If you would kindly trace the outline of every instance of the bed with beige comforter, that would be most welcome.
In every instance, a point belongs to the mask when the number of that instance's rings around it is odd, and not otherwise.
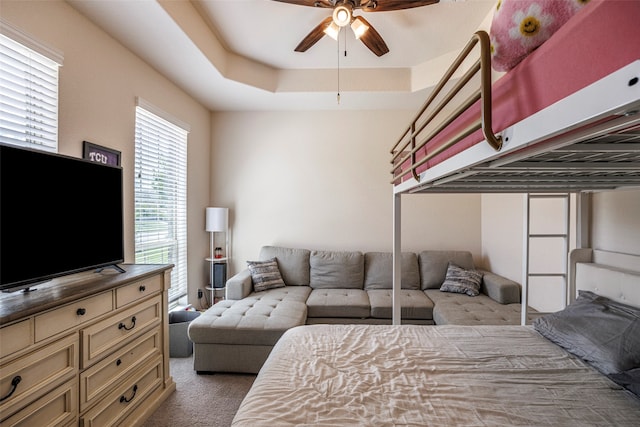
[[[277,343],[234,419],[233,426],[523,426],[640,426],[640,399],[582,360],[545,338],[529,326],[313,325],[291,329]]]

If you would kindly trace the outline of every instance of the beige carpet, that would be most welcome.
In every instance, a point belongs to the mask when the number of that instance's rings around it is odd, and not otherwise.
[[[198,375],[193,369],[193,361],[191,357],[186,358],[170,358],[170,372],[176,384],[177,389],[145,423],[143,427],[207,426],[214,427],[223,427],[230,426],[233,418],[241,402],[255,379],[255,375],[245,374],[224,374]]]

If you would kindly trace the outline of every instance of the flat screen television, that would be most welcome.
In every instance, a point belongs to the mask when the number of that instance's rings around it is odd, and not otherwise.
[[[61,276],[91,269],[117,265],[124,261],[123,222],[123,178],[122,169],[71,157],[0,144],[0,290],[7,291],[20,289]]]

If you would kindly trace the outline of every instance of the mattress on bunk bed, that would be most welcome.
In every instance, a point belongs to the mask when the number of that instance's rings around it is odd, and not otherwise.
[[[492,85],[493,109],[493,131],[497,133],[589,85],[640,58],[640,38],[638,34],[638,22],[640,18],[640,2],[621,0],[591,0],[591,2],[566,23],[550,38],[514,68]],[[436,147],[477,120],[481,113],[479,102],[462,114],[448,127],[439,134],[424,148],[417,153],[418,160],[429,150]],[[416,171],[419,173],[484,140],[482,131],[478,130],[458,143],[431,159]]]
[[[636,426],[640,417],[640,399],[611,381],[587,364],[541,336],[530,326],[470,326],[314,325],[297,327],[288,331],[276,345],[234,418],[233,426],[366,425],[418,425],[513,426],[517,425]]]

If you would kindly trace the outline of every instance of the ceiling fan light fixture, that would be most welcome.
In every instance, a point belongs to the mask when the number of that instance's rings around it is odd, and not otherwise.
[[[338,37],[341,27],[340,27],[334,23],[336,22],[331,22],[328,26],[327,25],[323,31],[323,32],[330,37],[335,40],[338,40]]]
[[[332,15],[333,19],[333,23],[340,27],[343,27],[351,23],[352,17],[352,13],[351,8],[344,5],[340,5],[335,8]]]
[[[356,39],[360,39],[367,31],[370,27],[365,23],[363,21],[360,17],[355,17],[352,22],[351,24],[351,28],[353,31]]]

